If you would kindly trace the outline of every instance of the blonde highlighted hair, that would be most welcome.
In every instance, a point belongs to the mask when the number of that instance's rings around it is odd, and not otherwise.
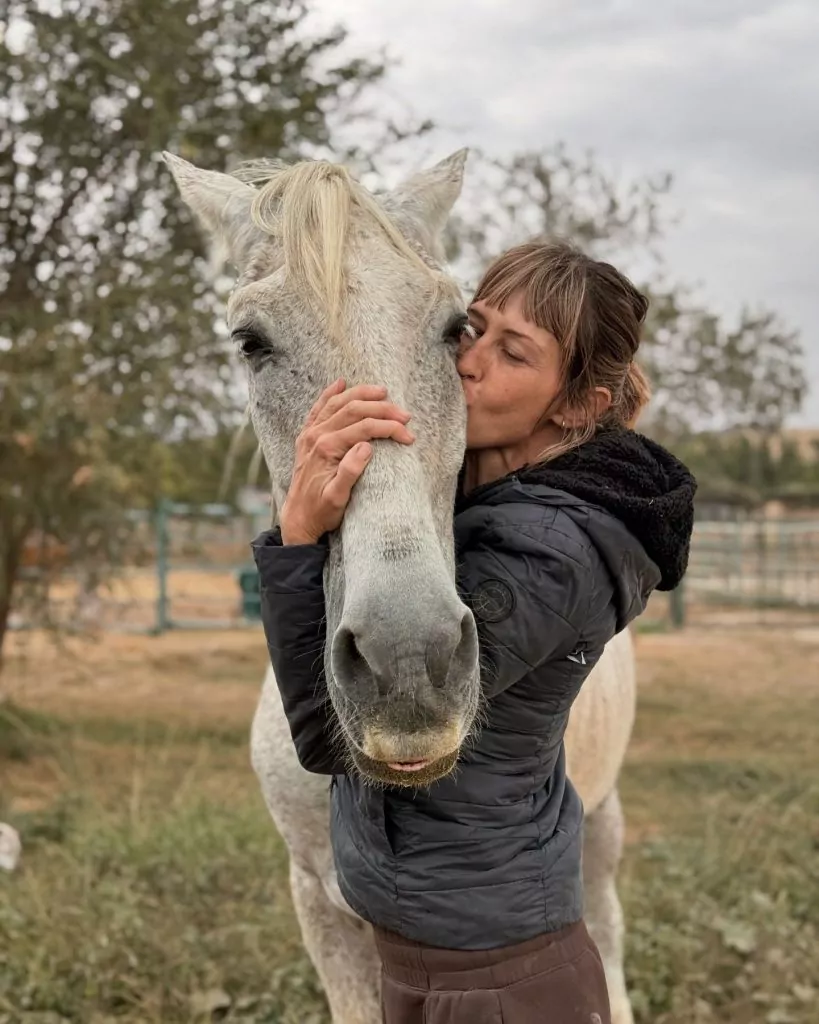
[[[562,389],[555,403],[544,411],[544,419],[561,403],[582,413],[580,426],[566,431],[563,441],[543,453],[542,459],[551,459],[589,440],[600,426],[633,427],[651,395],[649,381],[635,361],[649,302],[625,276],[607,263],[590,258],[571,245],[561,240],[534,241],[509,249],[488,267],[473,298],[501,310],[513,295],[522,294],[525,318],[553,335],[560,345]],[[611,395],[611,405],[598,417],[594,400],[596,388],[606,388]]]

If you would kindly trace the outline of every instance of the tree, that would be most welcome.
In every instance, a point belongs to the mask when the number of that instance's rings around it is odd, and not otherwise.
[[[776,498],[814,503],[819,492],[819,458],[812,452],[809,444],[799,444],[796,438],[786,433],[772,436],[769,432],[742,428],[730,431],[703,432],[676,439],[677,451],[699,479],[699,495],[705,499],[738,501],[751,506]]]
[[[0,652],[22,560],[42,538],[57,538],[77,558],[110,559],[123,527],[122,510],[135,502],[147,504],[162,484],[161,449],[167,439],[237,421],[242,403],[224,341],[215,330],[217,303],[200,234],[185,210],[157,153],[165,147],[210,168],[226,167],[239,158],[274,155],[289,160],[328,150],[345,120],[361,112],[360,100],[384,72],[381,62],[342,54],[343,30],[310,34],[305,25],[305,4],[291,0],[0,0]]]
[[[716,315],[688,299],[683,289],[649,289],[651,301],[644,361],[656,385],[656,398],[652,409],[654,429],[668,438],[694,430],[718,427],[724,429],[754,428],[772,434],[780,431],[788,416],[798,411],[807,391],[803,350],[798,333],[784,327],[775,312],[743,309],[734,328],[727,327]]]
[[[501,250],[535,235],[555,235],[567,238],[592,255],[625,264],[652,300],[640,358],[652,378],[656,394],[647,423],[666,440],[699,428],[752,426],[776,432],[789,414],[798,411],[806,391],[802,348],[797,334],[783,327],[774,312],[744,310],[733,328],[692,299],[684,287],[666,282],[659,246],[667,223],[664,202],[672,183],[670,174],[622,185],[590,155],[575,158],[561,145],[500,160],[481,159],[469,174],[467,195],[461,202],[450,248],[465,281],[473,284],[488,261]]]

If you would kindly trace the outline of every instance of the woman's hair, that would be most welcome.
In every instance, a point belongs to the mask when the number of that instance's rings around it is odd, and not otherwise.
[[[488,267],[473,298],[501,310],[512,296],[522,292],[524,317],[553,335],[560,345],[562,390],[559,399],[583,414],[580,426],[566,431],[565,441],[549,449],[544,458],[552,458],[587,441],[601,426],[632,426],[650,397],[650,384],[634,360],[649,302],[624,275],[607,263],[590,258],[570,244],[558,240],[534,241],[509,249]],[[595,413],[594,388],[607,388],[612,398],[610,407],[598,418]]]

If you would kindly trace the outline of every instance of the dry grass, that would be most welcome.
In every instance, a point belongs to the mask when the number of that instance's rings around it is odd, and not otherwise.
[[[248,762],[247,733],[266,657],[258,632],[217,634],[172,634],[159,638],[108,636],[92,646],[73,642],[56,651],[38,636],[15,637],[3,681],[13,691],[13,710],[0,714],[0,816],[20,828],[26,849],[19,872],[0,877],[0,1022],[110,1024],[220,1019],[275,1024],[326,1023],[326,1009],[300,945],[286,889],[286,858],[261,802]],[[819,964],[819,781],[814,774],[819,737],[819,629],[639,635],[641,708],[622,788],[629,821],[629,847],[622,880],[630,931],[628,966],[640,1024],[805,1024],[815,1021]]]

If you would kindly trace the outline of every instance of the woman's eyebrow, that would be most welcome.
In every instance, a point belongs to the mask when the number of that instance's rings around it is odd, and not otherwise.
[[[508,327],[504,327],[501,332],[507,336],[535,344],[538,344],[531,336]],[[486,318],[474,305],[470,305],[467,309],[468,315],[480,321],[485,325],[487,322]]]
[[[531,342],[536,344],[535,339],[528,335],[514,330],[510,328],[504,328],[503,333],[508,336],[518,339]]]

